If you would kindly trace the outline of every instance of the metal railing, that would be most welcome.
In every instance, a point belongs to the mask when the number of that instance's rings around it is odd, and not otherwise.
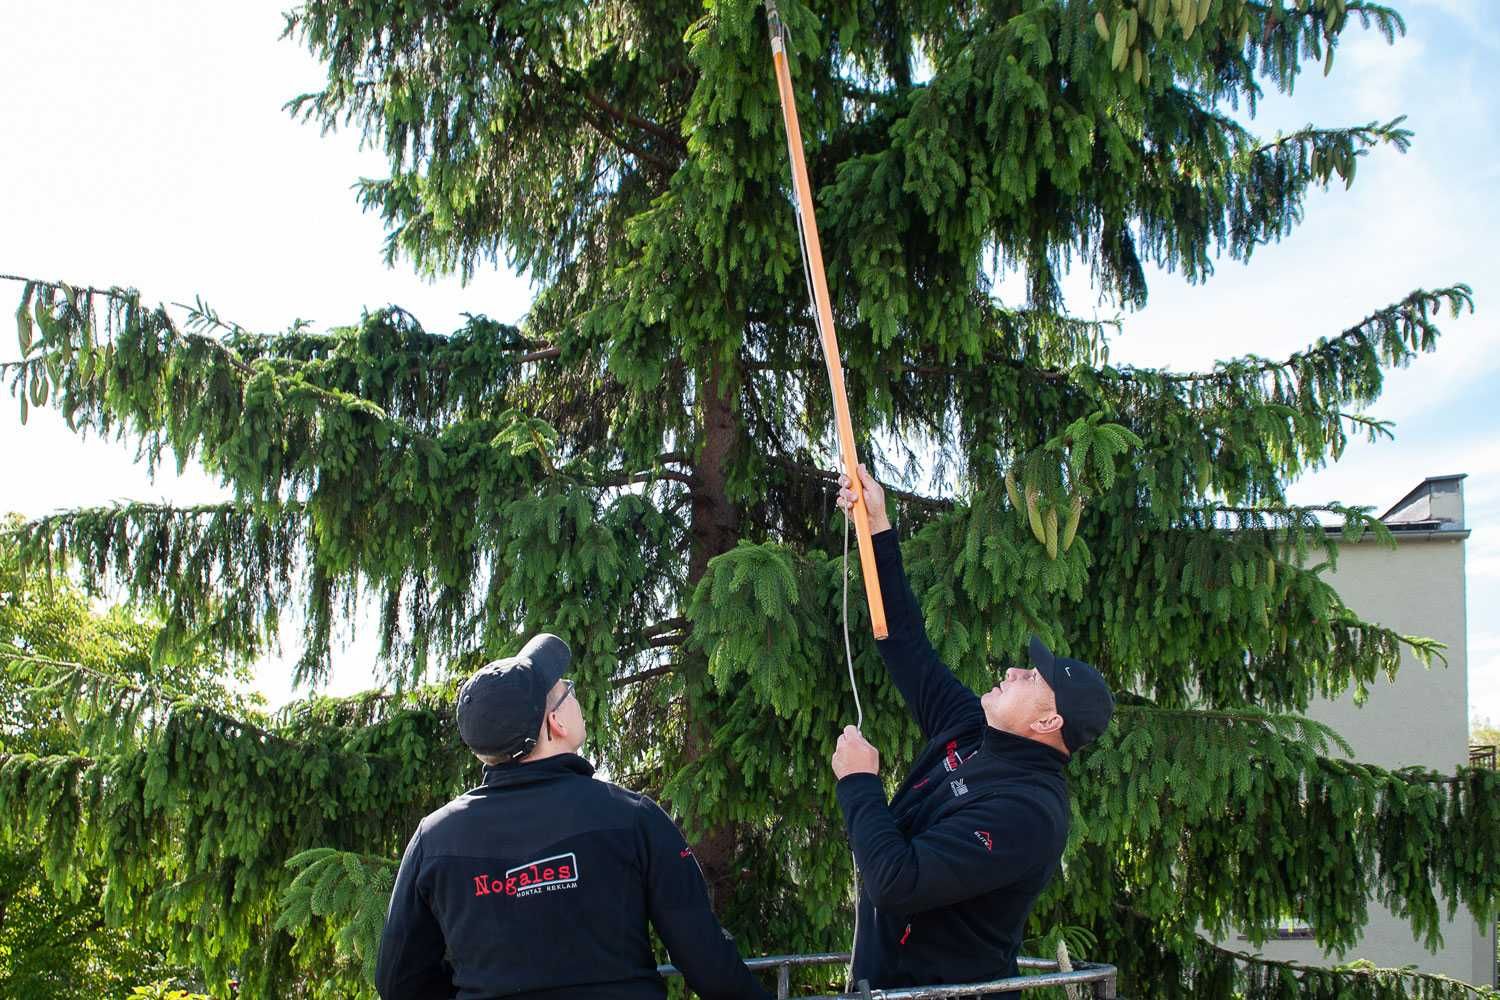
[[[1113,965],[1075,961],[1073,972],[1061,972],[1056,961],[1023,956],[1016,959],[1021,969],[1042,970],[1044,974],[1012,977],[988,982],[863,990],[851,993],[807,997],[803,1000],[942,1000],[946,998],[973,997],[992,993],[1057,986],[1085,986],[1094,1000],[1115,1000],[1118,971]],[[782,1000],[790,997],[790,976],[792,968],[825,965],[846,965],[850,958],[849,953],[816,953],[812,954],[786,955],[747,959],[745,965],[754,972],[776,970],[777,980],[776,996]],[[681,972],[673,965],[661,965],[657,970],[663,977],[680,976]]]

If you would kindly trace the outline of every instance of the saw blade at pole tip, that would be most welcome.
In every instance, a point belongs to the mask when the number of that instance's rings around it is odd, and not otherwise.
[[[766,12],[768,29],[771,37],[773,51],[781,53],[785,28],[774,0],[764,0],[764,7]]]

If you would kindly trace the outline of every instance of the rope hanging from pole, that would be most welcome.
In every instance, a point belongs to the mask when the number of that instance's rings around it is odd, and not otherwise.
[[[873,634],[879,640],[887,637],[888,631],[875,563],[868,516],[858,471],[858,460],[825,273],[789,67],[784,26],[774,0],[765,0],[772,52],[785,126],[799,236],[806,278],[815,321],[829,377],[831,395],[834,407],[841,464],[856,496],[851,512],[856,532],[859,556]]]

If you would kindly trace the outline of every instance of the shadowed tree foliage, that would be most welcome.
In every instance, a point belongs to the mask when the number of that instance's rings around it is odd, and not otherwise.
[[[233,502],[185,510],[133,504],[39,518],[17,533],[32,568],[65,567],[161,609],[160,656],[189,644],[243,662],[274,637],[301,642],[298,679],[319,680],[358,601],[379,604],[384,694],[304,703],[256,726],[188,701],[142,717],[111,755],[8,759],[0,794],[53,822],[53,852],[102,851],[118,906],[149,905],[216,984],[237,973],[257,996],[310,969],[309,994],[338,995],[365,975],[395,857],[418,817],[476,778],[449,725],[451,679],[545,628],[569,640],[594,752],[619,780],[662,797],[691,832],[721,913],[749,952],[833,949],[848,938],[850,876],[826,762],[838,727],[852,717],[840,632],[843,526],[832,510],[830,402],[805,299],[763,11],[753,2],[369,3],[311,0],[288,16],[288,32],[327,64],[327,87],[290,105],[325,128],[356,127],[389,155],[389,176],[362,182],[361,199],[389,224],[389,256],[434,273],[508,263],[533,277],[538,296],[519,328],[477,317],[442,335],[394,307],[331,331],[248,332],[200,305],[175,315],[126,289],[25,281],[18,316],[23,359],[6,370],[21,407],[56,406],[77,429],[135,442],[148,461],[196,462],[233,489]],[[909,569],[938,651],[972,684],[1021,655],[1029,633],[1102,668],[1124,702],[1106,739],[1072,764],[1075,820],[1066,869],[1037,909],[1035,930],[1082,927],[1124,968],[1129,992],[1192,997],[1209,978],[1259,996],[1462,996],[1463,986],[1401,972],[1293,970],[1228,955],[1195,936],[1240,927],[1258,944],[1285,913],[1303,913],[1326,948],[1353,947],[1372,898],[1392,905],[1434,944],[1444,906],[1495,914],[1496,775],[1389,772],[1350,761],[1334,734],[1296,717],[1314,697],[1367,686],[1438,645],[1358,620],[1322,577],[1335,551],[1318,518],[1332,514],[1350,535],[1381,528],[1364,508],[1290,506],[1285,484],[1387,428],[1367,415],[1388,371],[1436,348],[1439,317],[1473,307],[1467,286],[1412,292],[1283,360],[1241,354],[1198,374],[1111,366],[1105,326],[1066,315],[1057,283],[1067,267],[1087,267],[1106,302],[1144,304],[1148,262],[1199,280],[1292,231],[1310,192],[1353,177],[1361,156],[1410,141],[1400,119],[1257,136],[1235,114],[1334,54],[1347,31],[1400,32],[1397,13],[1359,0],[1005,0],[993,4],[863,3],[783,4],[854,416],[879,475],[910,487],[937,482],[956,500],[892,490]],[[918,739],[879,665],[859,600],[849,609],[868,735],[892,763],[910,758]],[[995,265],[1024,274],[1026,302],[994,296]],[[54,682],[81,695],[98,688],[62,670]]]
[[[96,676],[108,687],[160,682],[188,692],[205,702],[243,709],[246,703],[224,690],[221,662],[152,664],[153,623],[118,607],[95,612],[87,596],[63,580],[48,581],[20,574],[14,539],[0,534],[0,756],[4,760],[64,757],[87,751],[99,739],[112,748],[117,743],[109,733],[121,720],[117,715],[72,712],[77,701],[66,687],[52,691],[47,682],[65,671]],[[47,815],[0,828],[0,996],[79,1000],[120,996],[134,984],[175,979],[197,980],[194,970],[169,963],[164,942],[145,922],[129,925],[114,919],[99,899],[105,872],[79,856],[58,854],[58,842],[48,842]],[[22,520],[13,515],[0,519],[7,533],[19,528]]]

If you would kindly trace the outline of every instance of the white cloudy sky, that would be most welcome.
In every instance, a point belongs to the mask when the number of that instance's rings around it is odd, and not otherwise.
[[[205,5],[187,0],[118,3],[104,0],[9,0],[0,19],[0,137],[0,272],[139,288],[153,300],[188,301],[200,294],[224,315],[255,329],[280,329],[297,317],[328,326],[356,319],[360,309],[398,301],[434,330],[451,329],[467,310],[514,321],[527,309],[525,281],[502,272],[430,284],[381,264],[382,226],[356,207],[349,185],[357,176],[382,174],[382,161],[347,134],[324,136],[282,112],[283,101],[320,83],[319,65],[281,34],[280,0]],[[1397,421],[1397,441],[1352,448],[1342,462],[1294,485],[1293,499],[1388,505],[1428,475],[1467,472],[1470,708],[1479,716],[1500,720],[1500,430],[1492,413],[1500,391],[1500,254],[1496,254],[1500,177],[1500,27],[1487,0],[1404,0],[1410,32],[1392,48],[1374,35],[1350,39],[1328,80],[1315,73],[1303,80],[1295,100],[1268,99],[1256,125],[1262,132],[1408,116],[1417,138],[1408,156],[1382,152],[1364,161],[1355,187],[1312,198],[1305,223],[1288,241],[1259,251],[1251,268],[1226,263],[1208,284],[1192,288],[1170,274],[1157,277],[1148,309],[1129,318],[1112,351],[1115,361],[1189,370],[1231,354],[1283,355],[1342,329],[1412,289],[1465,281],[1475,288],[1478,313],[1446,323],[1442,349],[1392,377],[1375,415]],[[124,498],[190,502],[222,495],[202,474],[147,476],[124,446],[75,439],[47,410],[22,429],[13,400],[0,398],[0,509],[31,514]],[[371,645],[358,624],[354,641],[339,660],[329,688],[339,694],[372,684]],[[261,669],[258,682],[274,705],[290,697],[284,660]],[[0,358],[14,358],[17,346],[0,323]],[[1080,291],[1075,301],[1092,310],[1092,296]]]

